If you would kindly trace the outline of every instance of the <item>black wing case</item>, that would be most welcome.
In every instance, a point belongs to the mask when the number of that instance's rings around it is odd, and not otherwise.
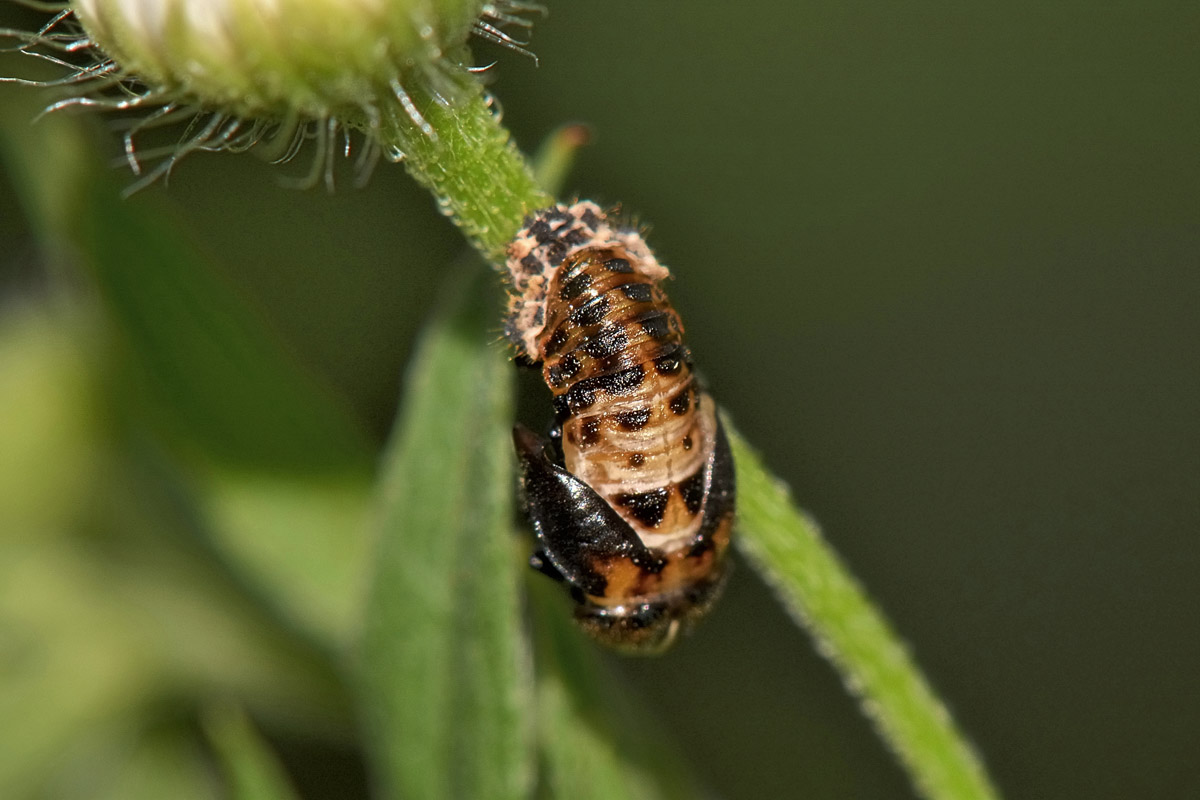
[[[644,545],[630,526],[595,490],[554,462],[547,453],[548,442],[519,424],[514,429],[514,441],[521,466],[521,482],[527,509],[538,540],[540,552],[563,578],[587,595],[603,596],[607,580],[594,568],[597,563],[616,557],[628,557],[637,565],[654,572],[661,569],[663,560],[655,555]]]

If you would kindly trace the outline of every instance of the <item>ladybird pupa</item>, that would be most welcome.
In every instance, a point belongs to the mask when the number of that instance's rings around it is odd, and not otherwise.
[[[595,638],[620,650],[655,653],[671,645],[679,631],[707,612],[723,585],[734,513],[735,479],[732,457],[715,405],[697,381],[681,323],[659,283],[668,276],[638,232],[618,227],[592,202],[544,209],[530,216],[509,248],[507,264],[513,289],[506,332],[524,357],[541,365],[543,379],[552,391],[557,415],[548,441],[519,426],[514,433],[526,510],[533,524],[538,546],[530,563],[567,584],[576,602],[575,619]]]

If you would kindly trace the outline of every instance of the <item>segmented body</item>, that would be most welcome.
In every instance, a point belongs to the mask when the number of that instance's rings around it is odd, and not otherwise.
[[[517,434],[526,499],[542,548],[534,559],[571,584],[579,604],[576,617],[598,638],[628,649],[662,647],[672,640],[681,623],[702,614],[719,589],[732,524],[734,485],[732,462],[712,400],[699,388],[679,318],[659,284],[668,275],[635,231],[617,229],[593,203],[544,210],[530,219],[510,249],[509,267],[518,292],[510,308],[509,335],[532,361],[541,361],[543,379],[554,394],[557,417],[554,449],[524,431]]]
[[[698,529],[704,465],[715,441],[715,420],[712,405],[698,393],[690,356],[682,341],[682,325],[661,289],[650,279],[636,271],[620,248],[588,247],[567,258],[551,282],[546,325],[538,340],[546,383],[554,393],[561,420],[562,449],[566,469],[592,487],[620,513],[647,546],[673,550],[690,540]]]

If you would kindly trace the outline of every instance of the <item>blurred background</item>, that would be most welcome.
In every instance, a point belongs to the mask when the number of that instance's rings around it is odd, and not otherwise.
[[[527,153],[562,122],[585,122],[594,129],[565,193],[622,205],[650,227],[650,242],[676,275],[670,289],[711,390],[890,617],[1010,798],[1200,797],[1200,231],[1200,10],[1187,3],[1007,4],[1003,9],[948,3],[770,2],[674,3],[557,3],[533,33],[539,63],[480,44],[504,118]],[[222,590],[214,607],[202,574],[211,557],[178,508],[138,505],[145,485],[186,486],[162,452],[173,425],[122,392],[150,377],[116,357],[104,316],[121,295],[98,291],[69,255],[39,247],[35,207],[56,207],[46,174],[94,168],[110,189],[131,183],[103,117],[80,118],[87,139],[58,141],[28,120],[44,102],[34,91],[0,86],[0,116],[7,145],[0,183],[0,403],[10,422],[0,427],[0,522],[10,555],[0,560],[1,723],[50,750],[62,744],[32,697],[57,697],[60,729],[78,733],[97,720],[100,748],[69,740],[94,765],[133,723],[112,720],[138,681],[170,679],[154,711],[165,732],[158,746],[185,765],[188,724],[163,696],[231,682],[283,698],[256,716],[314,797],[337,796],[361,779],[350,720],[338,720],[339,684],[255,605],[251,586]],[[367,188],[353,190],[348,166],[336,194],[280,188],[307,165],[269,166],[252,156],[196,155],[114,212],[107,234],[142,248],[136,214],[165,214],[218,271],[212,279],[293,358],[287,369],[320,385],[329,408],[349,409],[354,429],[313,433],[348,445],[335,476],[316,469],[323,492],[346,492],[346,520],[310,519],[292,496],[278,499],[317,540],[301,558],[339,557],[338,525],[354,518],[355,481],[387,434],[412,340],[463,242],[400,168],[381,164]],[[743,564],[710,621],[664,659],[612,662],[636,697],[685,748],[701,778],[722,797],[910,798],[906,782],[830,669]],[[148,622],[95,598],[100,591],[159,592],[195,580],[197,599]],[[18,787],[45,752],[10,748],[0,764]],[[227,494],[206,508],[218,519],[252,519],[257,511]],[[156,468],[109,474],[116,441]],[[344,610],[307,596],[316,626],[335,628]],[[40,650],[20,646],[48,628],[65,631]],[[150,544],[165,526],[184,531],[169,549]],[[179,313],[204,321],[205,305],[184,299]],[[299,712],[287,692],[328,700]],[[89,796],[65,777],[54,796]],[[317,740],[303,713],[323,715]],[[170,371],[176,353],[158,353],[157,367]],[[68,697],[53,689],[75,675]]]

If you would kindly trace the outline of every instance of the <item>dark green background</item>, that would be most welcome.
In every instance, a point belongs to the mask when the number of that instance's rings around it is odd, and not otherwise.
[[[807,508],[902,633],[1010,798],[1200,797],[1200,346],[1200,12],[1193,3],[883,3],[835,2],[669,3],[557,3],[534,35],[541,66],[483,45],[478,59],[500,58],[491,84],[522,147],[531,151],[560,122],[586,121],[596,134],[568,182],[568,193],[625,206],[651,227],[650,242],[676,275],[670,289],[714,394]],[[274,179],[305,167],[269,168],[250,156],[196,156],[130,203],[167,204],[302,358],[349,398],[380,439],[387,431],[411,334],[436,296],[440,270],[462,249],[456,233],[398,168],[381,165],[367,190],[287,192]],[[622,662],[632,688],[686,746],[703,777],[725,797],[910,797],[905,781],[833,675],[743,565],[710,622],[666,659]],[[0,225],[7,290],[29,293],[41,282],[15,255],[30,247],[5,188]]]

